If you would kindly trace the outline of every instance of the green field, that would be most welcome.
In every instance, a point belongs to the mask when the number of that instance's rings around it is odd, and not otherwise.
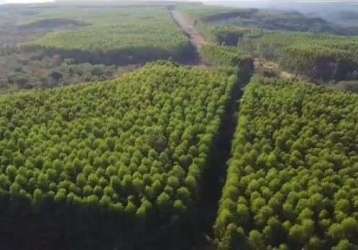
[[[1,225],[0,230],[11,230],[21,235],[28,219],[33,219],[36,229],[58,227],[53,233],[64,233],[67,240],[73,241],[70,249],[112,249],[114,245],[122,249],[132,249],[136,247],[152,249],[151,240],[158,246],[157,237],[164,246],[179,246],[190,240],[183,231],[197,233],[188,224],[186,229],[179,226],[183,223],[196,224],[191,219],[197,207],[203,174],[207,171],[208,161],[214,141],[218,133],[236,78],[223,72],[192,70],[180,67],[155,65],[150,66],[111,82],[5,96],[0,97],[0,137],[0,180],[1,220],[9,222]],[[35,230],[27,233],[37,241],[40,233]],[[142,241],[138,242],[136,237],[141,237]]]
[[[358,95],[300,84],[278,82],[273,84],[251,83],[243,96],[241,103],[239,123],[233,144],[233,156],[230,162],[217,220],[215,226],[215,230],[220,249],[355,249],[358,245],[358,186],[357,182],[358,142]]]
[[[121,64],[134,63],[157,59],[166,59],[171,58],[180,61],[191,57],[192,48],[187,38],[177,26],[170,16],[168,10],[163,7],[129,7],[123,8],[115,7],[112,9],[79,9],[71,9],[70,11],[63,13],[58,10],[54,10],[41,12],[36,16],[32,17],[31,21],[23,24],[29,26],[31,22],[48,21],[58,18],[62,18],[68,20],[74,20],[85,24],[73,31],[52,32],[25,45],[26,47],[35,48],[39,48],[54,52],[59,52],[83,61],[96,61],[108,63],[112,62]]]

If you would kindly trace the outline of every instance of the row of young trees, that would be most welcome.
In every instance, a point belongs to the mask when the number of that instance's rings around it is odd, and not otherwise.
[[[354,249],[358,247],[358,184],[357,180],[358,166],[358,122],[358,96],[298,83],[277,82],[270,85],[254,82],[248,87],[242,100],[239,121],[233,145],[233,156],[230,162],[226,181],[215,226],[215,231],[219,249]]]
[[[211,44],[203,47],[200,52],[200,56],[204,62],[208,64],[213,65],[220,67],[226,67],[235,69],[238,73],[241,80],[249,80],[254,70],[254,65],[253,58],[247,54],[236,48],[221,45]]]
[[[244,39],[240,45],[242,49],[250,51],[256,55],[279,62],[281,66],[285,69],[295,73],[307,76],[311,79],[318,81],[334,81],[358,79],[358,39],[350,37],[350,38],[338,36],[320,35],[316,35],[305,33],[281,33],[277,32],[273,33],[264,34],[260,37]]]
[[[0,211],[0,218],[20,218],[24,212],[41,211],[42,217],[50,220],[56,215],[60,224],[72,219],[70,231],[83,229],[84,224],[91,222],[85,232],[98,230],[94,225],[105,225],[103,221],[97,221],[95,214],[111,218],[117,223],[107,229],[100,228],[105,238],[112,234],[114,242],[120,239],[129,242],[136,242],[138,235],[131,235],[126,240],[115,235],[133,228],[141,233],[153,223],[159,231],[164,225],[173,223],[175,218],[190,216],[197,200],[200,183],[214,139],[217,133],[234,85],[236,81],[236,77],[223,72],[200,70],[193,70],[171,65],[150,65],[134,73],[126,75],[119,80],[103,83],[6,96],[0,97],[0,198],[3,202]],[[85,235],[77,242],[89,240]],[[141,222],[133,225],[134,221]],[[99,241],[104,239],[97,236]],[[148,235],[155,233],[149,231]]]
[[[24,48],[29,50],[40,49],[47,51],[49,53],[60,53],[64,55],[75,59],[81,62],[86,62],[110,64],[121,64],[140,63],[158,59],[167,59],[171,58],[179,61],[190,60],[193,49],[188,39],[174,22],[165,8],[157,7],[151,9],[146,7],[132,7],[125,11],[121,9],[114,11],[101,12],[94,16],[83,13],[84,16],[83,21],[89,24],[72,31],[62,32],[52,32],[40,38],[25,44]],[[75,21],[77,17],[72,17]]]
[[[231,47],[212,44],[213,45],[208,45],[204,46],[200,52],[202,59],[208,63],[220,66],[236,66],[240,65],[243,61],[247,60],[251,60],[251,57],[250,57],[246,54],[240,51],[239,49]]]
[[[220,45],[222,45],[236,47],[240,44],[243,39],[250,38],[254,38],[262,35],[263,30],[262,32],[260,29],[250,28],[239,27],[231,25],[226,25],[228,26],[215,26],[211,28],[211,32],[213,37],[214,42]]]

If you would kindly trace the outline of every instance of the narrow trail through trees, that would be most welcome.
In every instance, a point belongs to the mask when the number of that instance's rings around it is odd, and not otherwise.
[[[192,45],[195,47],[196,53],[195,58],[196,56],[195,64],[203,66],[205,65],[202,61],[200,57],[199,53],[202,47],[208,44],[208,42],[202,34],[196,30],[194,22],[191,18],[188,17],[184,14],[177,10],[169,10],[171,16],[175,22],[189,38]]]
[[[222,193],[226,179],[226,173],[228,166],[228,162],[231,157],[231,152],[232,144],[238,120],[240,100],[243,94],[243,87],[247,85],[251,77],[239,79],[235,87],[229,103],[226,109],[225,116],[222,122],[218,136],[217,136],[214,144],[209,162],[209,166],[204,180],[201,197],[202,197],[200,204],[198,219],[200,220],[203,234],[194,247],[193,250],[212,250],[216,249],[214,240],[213,226],[217,217],[217,214]]]
[[[182,13],[176,10],[171,10],[170,13],[171,15],[174,20],[183,31],[183,32],[189,36],[190,40],[192,43],[198,50],[208,43],[204,37],[204,36],[200,34],[201,33],[197,31],[195,27],[194,21],[189,18]]]
[[[192,250],[212,250],[216,249],[213,240],[213,228],[217,215],[220,200],[226,177],[227,163],[231,156],[231,147],[238,119],[239,102],[243,94],[243,88],[250,81],[251,75],[247,77],[240,77],[236,85],[228,105],[226,109],[225,116],[221,125],[220,131],[216,138],[214,145],[211,151],[211,156],[209,162],[209,166],[202,187],[201,195],[202,199],[199,203],[199,207],[197,217],[199,224],[199,231],[202,232],[201,236],[194,244]],[[192,44],[195,48],[198,54],[203,47],[209,43],[201,33],[196,30],[194,21],[189,17],[177,10],[170,10],[170,15],[177,24],[189,38]],[[201,60],[199,55],[197,65],[206,67],[205,63]]]

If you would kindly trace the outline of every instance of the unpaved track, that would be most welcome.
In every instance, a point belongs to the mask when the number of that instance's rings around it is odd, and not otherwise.
[[[196,30],[193,20],[186,16],[182,13],[176,10],[171,10],[170,13],[175,22],[180,26],[184,33],[188,35],[192,44],[193,44],[198,51],[205,45],[208,44],[208,43],[204,37]]]

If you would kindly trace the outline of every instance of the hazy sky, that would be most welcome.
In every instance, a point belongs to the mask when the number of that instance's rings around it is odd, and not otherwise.
[[[55,0],[0,0],[0,4],[13,3],[33,3],[46,2],[50,2]],[[210,1],[212,0],[197,0],[200,1],[205,2]],[[192,0],[181,0],[184,1],[194,1]],[[74,2],[77,0],[73,0]]]
[[[315,3],[320,2],[342,2],[343,5],[345,1],[346,2],[353,2],[356,0],[223,0],[226,2],[233,2],[231,3],[240,2],[258,2],[262,3],[283,2],[287,2],[285,3],[292,2],[305,2],[303,3],[311,2]],[[47,2],[52,1],[54,0],[0,0],[0,4],[11,3],[24,3],[43,2]],[[207,2],[212,2],[219,3],[222,1],[218,0],[198,0],[196,1]],[[194,1],[192,0],[180,0],[183,1]],[[72,0],[75,1],[77,0]]]
[[[0,0],[0,4],[13,3],[26,3],[41,2],[48,2],[52,0]]]
[[[9,3],[32,3],[37,2],[35,3],[42,2],[50,2],[55,0],[0,0],[0,4]],[[205,2],[210,1],[212,0],[202,0],[202,2]],[[191,1],[189,0],[183,0],[186,1]],[[73,0],[74,2],[77,0]]]

